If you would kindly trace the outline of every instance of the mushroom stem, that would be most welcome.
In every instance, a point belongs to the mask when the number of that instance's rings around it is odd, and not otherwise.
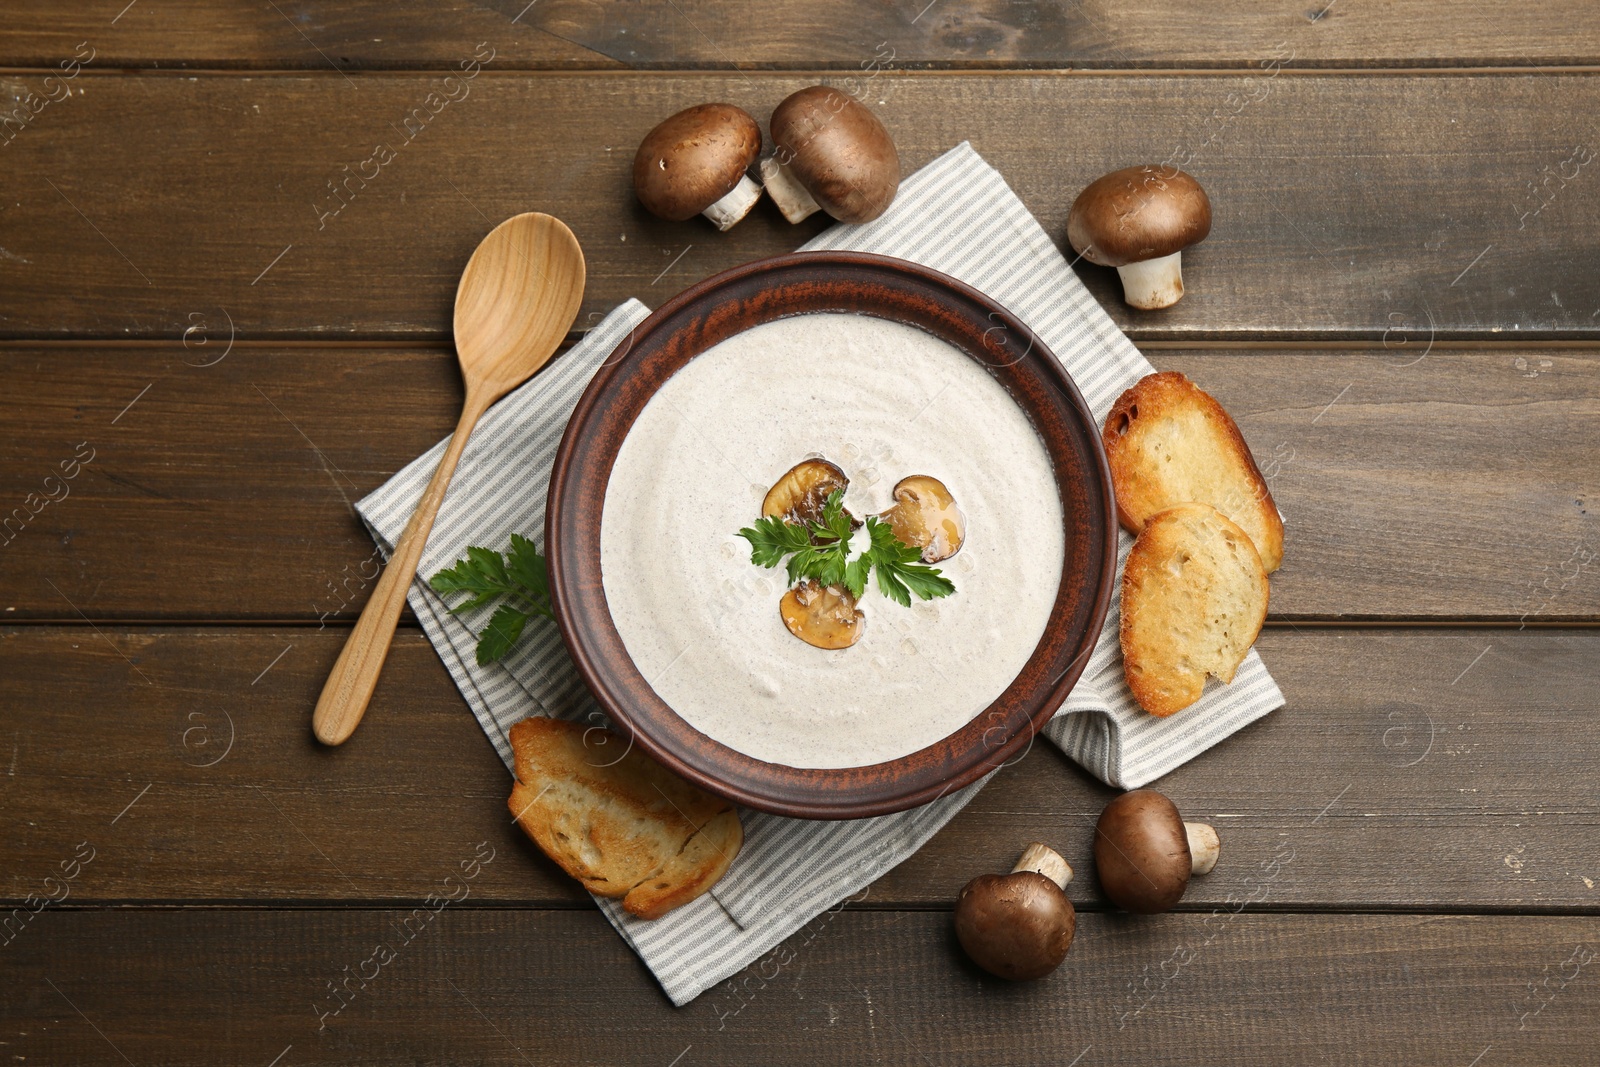
[[[745,174],[733,189],[705,209],[702,214],[714,223],[720,231],[726,231],[745,217],[759,199],[762,187]]]
[[[767,191],[786,219],[792,224],[798,223],[820,210],[820,206],[787,166],[780,164],[775,157],[767,157],[761,161],[760,172]]]
[[[1206,824],[1185,822],[1184,826],[1192,860],[1192,874],[1203,875],[1209,873],[1215,866],[1220,854],[1220,843],[1218,835],[1214,828]]]
[[[1117,268],[1123,284],[1126,302],[1132,306],[1143,309],[1161,309],[1175,304],[1182,297],[1184,290],[1181,272],[1181,251],[1163,257],[1125,264]]]
[[[1073,872],[1069,864],[1056,852],[1042,843],[1034,842],[1029,845],[1012,870],[1013,874],[1024,871],[1029,871],[1040,874],[1054,882],[1062,889],[1073,879]]]

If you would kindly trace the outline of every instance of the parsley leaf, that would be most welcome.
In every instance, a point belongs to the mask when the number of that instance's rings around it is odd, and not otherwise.
[[[787,566],[789,582],[793,585],[806,578],[820,578],[826,565],[827,551],[809,543],[809,538],[805,545],[789,558]]]
[[[802,576],[814,578],[823,585],[839,585],[845,583],[848,564],[849,544],[853,533],[852,520],[843,507],[843,489],[832,491],[826,500],[820,520],[808,523],[812,545],[808,553],[803,554],[804,562]],[[791,580],[796,568],[791,564]]]
[[[809,548],[811,544],[809,534],[803,527],[786,523],[779,517],[761,517],[754,526],[739,530],[739,535],[749,540],[752,546],[752,562],[766,568],[775,567],[787,555]]]
[[[539,553],[531,541],[514,532],[510,539],[512,547],[507,568],[509,576],[534,596],[549,601],[548,582],[544,557]]]
[[[850,592],[852,597],[858,600],[864,593],[868,577],[872,564],[868,553],[864,553],[847,565],[843,583]]]
[[[430,583],[435,590],[442,594],[461,592],[472,594],[472,598],[455,609],[463,612],[480,607],[499,596],[509,584],[503,561],[499,554],[486,549],[468,548],[468,556],[453,567],[436,574]]]
[[[903,606],[910,606],[910,597],[913,593],[923,601],[951,595],[955,590],[953,583],[936,568],[921,563],[921,551],[899,541],[888,523],[869,516],[867,526],[872,545],[861,559],[869,562],[875,571],[879,591]]]
[[[843,506],[843,489],[832,491],[826,500],[820,522],[814,522],[809,525],[815,539],[824,539],[836,542],[848,542],[853,532],[851,519],[845,512]]]
[[[468,547],[466,558],[431,577],[430,586],[443,596],[465,592],[469,598],[450,609],[458,614],[477,609],[501,598],[506,599],[495,611],[485,629],[480,633],[476,651],[477,662],[482,666],[497,661],[509,653],[521,635],[529,618],[539,615],[553,620],[545,559],[529,539],[513,533],[509,556],[481,547]]]
[[[476,657],[480,666],[497,661],[509,653],[522,633],[529,616],[507,604],[502,604],[493,614],[489,623],[479,636],[476,652]]]

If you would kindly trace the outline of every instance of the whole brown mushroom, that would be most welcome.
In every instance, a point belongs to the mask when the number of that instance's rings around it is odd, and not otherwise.
[[[1094,848],[1095,864],[1102,889],[1113,902],[1128,912],[1151,914],[1167,911],[1181,899],[1192,874],[1207,874],[1214,868],[1221,848],[1215,829],[1205,824],[1184,822],[1172,801],[1156,790],[1142,789],[1121,794],[1106,806],[1097,824]]]
[[[1070,210],[1067,227],[1068,240],[1076,252],[1092,263],[1117,268],[1123,284],[1126,303],[1141,309],[1158,309],[1173,305],[1184,295],[1180,252],[1207,237],[1211,226],[1211,207],[1205,191],[1191,175],[1166,165],[1143,165],[1125,168],[1103,176],[1083,189]]]
[[[1017,981],[1040,979],[1055,970],[1066,957],[1076,930],[1076,914],[1063,889],[1073,876],[1071,868],[1061,856],[1041,843],[1030,844],[1009,875],[982,875],[969,882],[959,894],[954,917],[957,937],[969,957],[981,968],[999,977]]]
[[[895,198],[901,176],[897,150],[886,128],[867,107],[840,90],[819,85],[801,89],[788,97],[774,110],[770,123],[775,155],[762,161],[761,173],[768,192],[788,220],[796,224],[820,208],[838,221],[863,224],[880,216]]]
[[[634,188],[641,203],[656,216],[679,222],[703,213],[724,232],[745,217],[759,199],[762,188],[745,173],[759,155],[762,142],[759,124],[746,112],[732,104],[712,103],[693,106],[664,120],[647,134],[636,153],[633,169]]]

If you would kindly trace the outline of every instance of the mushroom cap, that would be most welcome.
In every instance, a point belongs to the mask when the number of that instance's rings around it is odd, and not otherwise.
[[[857,608],[856,598],[842,585],[824,585],[808,577],[786,593],[779,602],[779,614],[786,628],[796,637],[814,647],[829,650],[837,650],[850,647],[860,640],[865,630],[866,615]]]
[[[688,108],[665,119],[647,134],[636,153],[633,168],[634,189],[641,203],[654,215],[674,221],[685,221],[706,209],[736,187],[760,152],[762,141],[760,127],[746,111],[727,103],[709,103]]]
[[[785,522],[797,524],[820,521],[828,498],[834,492],[848,488],[849,479],[839,466],[824,458],[817,456],[802,461],[791,468],[770,488],[763,499],[762,517],[781,517]]]
[[[929,475],[912,475],[901,479],[895,486],[893,492],[894,505],[879,515],[890,524],[897,538],[907,545],[921,550],[923,563],[935,563],[950,558],[961,549],[965,535],[965,517],[944,483]]]
[[[1192,873],[1192,859],[1183,822],[1176,806],[1163,794],[1143,788],[1119,795],[1106,806],[1097,824],[1094,846],[1095,865],[1101,885],[1109,899],[1128,912],[1149,914],[1167,911],[1181,899]]]
[[[1074,250],[1093,263],[1113,267],[1168,256],[1204,239],[1211,228],[1211,207],[1205,191],[1191,175],[1166,165],[1139,165],[1115,171],[1094,181],[1079,194],[1068,215],[1067,237]]]
[[[1003,875],[992,874],[976,877],[962,889],[955,908],[955,929],[960,943],[974,963],[998,977],[1018,981],[1041,978],[1055,970],[1066,956],[1075,934],[1076,916],[1072,903],[1054,881],[1034,871],[1024,871]]]
[[[784,163],[828,215],[848,223],[865,223],[882,215],[894,198],[901,178],[898,153],[887,130],[871,110],[843,91],[819,85],[798,90],[780,103],[771,116],[770,128],[779,163]]]

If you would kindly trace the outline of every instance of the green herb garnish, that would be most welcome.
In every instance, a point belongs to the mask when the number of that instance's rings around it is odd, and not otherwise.
[[[789,524],[779,517],[765,517],[738,533],[752,544],[752,563],[771,569],[788,557],[787,570],[791,586],[808,577],[824,585],[842,585],[857,599],[864,593],[869,573],[876,571],[878,588],[886,596],[907,607],[913,592],[922,601],[947,596],[956,591],[953,583],[936,568],[921,563],[921,551],[898,540],[889,524],[871,516],[866,521],[872,547],[854,559],[849,559],[849,544],[852,533],[851,519],[843,510],[843,490],[835,490],[826,500],[820,520]]]
[[[449,610],[458,614],[482,607],[497,599],[505,598],[478,637],[476,658],[479,665],[486,665],[505,657],[520,637],[529,618],[539,615],[553,620],[545,559],[528,539],[512,533],[509,555],[479,547],[468,547],[466,558],[431,577],[430,585],[439,594],[467,593],[468,599]]]
[[[872,547],[857,561],[873,567],[880,591],[903,606],[909,606],[912,592],[922,601],[951,595],[955,590],[953,583],[934,567],[921,563],[921,551],[898,540],[889,524],[871,516],[866,521]],[[863,567],[862,578],[864,583],[865,571]]]

